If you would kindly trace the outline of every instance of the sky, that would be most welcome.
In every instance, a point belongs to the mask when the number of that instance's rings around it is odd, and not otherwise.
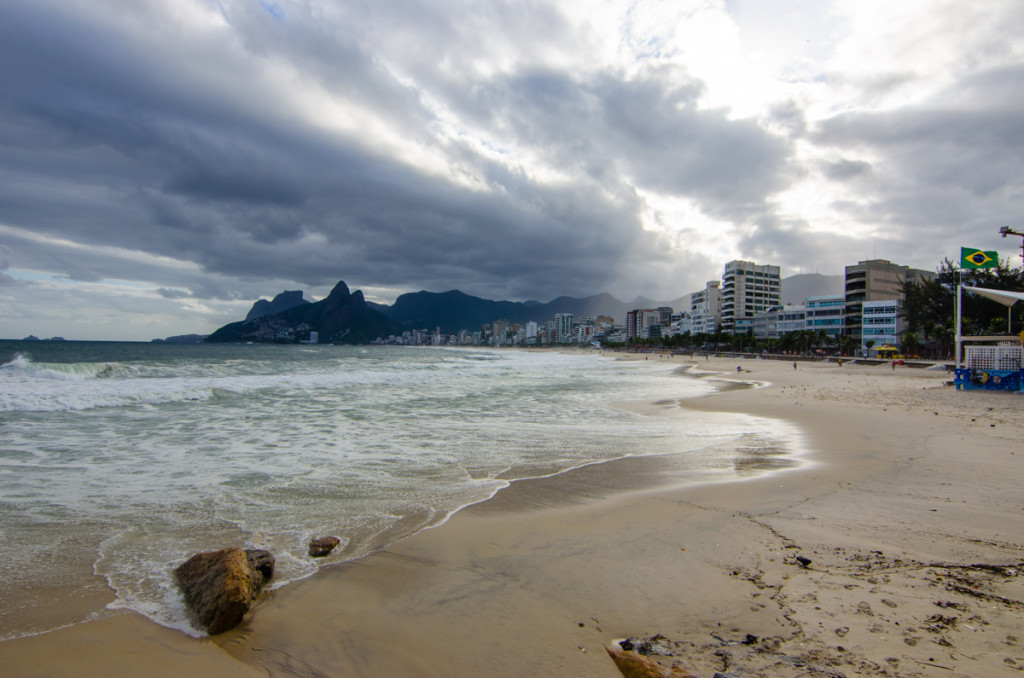
[[[781,266],[783,278],[800,273],[843,274],[843,267],[873,257],[932,271],[965,246],[994,251],[1019,266],[1021,238],[1000,238],[1002,225],[1024,231],[1024,3],[1014,0],[0,0],[0,335],[139,340],[211,330],[243,316],[256,299],[299,288],[311,301],[325,296],[339,279],[381,304],[405,292],[458,290],[481,297],[522,301],[608,292],[619,298],[673,299],[702,288],[734,258]]]

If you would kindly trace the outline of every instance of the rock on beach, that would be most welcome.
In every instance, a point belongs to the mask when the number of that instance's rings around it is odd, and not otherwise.
[[[221,633],[237,626],[263,587],[273,577],[274,557],[268,551],[254,549],[228,548],[218,551],[197,554],[174,570],[175,577],[184,594],[186,605],[196,624],[212,636]]]
[[[331,553],[340,542],[337,537],[329,536],[313,538],[309,544],[308,554],[312,557],[324,557]]]

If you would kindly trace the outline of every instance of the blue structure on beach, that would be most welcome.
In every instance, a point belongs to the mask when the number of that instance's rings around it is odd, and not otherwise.
[[[1024,392],[1024,330],[1020,333],[1018,342],[1013,336],[999,337],[970,337],[971,341],[996,341],[999,345],[976,345],[963,347],[964,337],[961,333],[962,317],[962,294],[965,290],[1006,305],[1008,309],[1007,327],[1012,328],[1012,306],[1019,301],[1024,301],[1024,292],[1019,292],[971,287],[965,287],[962,283],[957,286],[956,313],[956,366],[954,384],[957,390],[973,390],[977,389]],[[961,354],[965,357],[962,368]]]
[[[955,370],[954,386],[959,390],[973,390],[978,389],[1008,391],[1024,391],[1024,347],[1019,343],[1011,341],[1000,341],[1000,345],[992,346],[975,345],[966,347],[965,365]]]
[[[989,370],[966,368],[955,369],[954,385],[957,390],[973,390],[977,389],[1011,391],[1024,391],[1024,369],[1016,370]]]

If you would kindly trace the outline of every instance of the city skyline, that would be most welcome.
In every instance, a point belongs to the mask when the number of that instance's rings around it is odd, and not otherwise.
[[[199,0],[11,0],[0,33],[0,335],[143,340],[186,332],[207,332],[243,315],[254,300],[290,288],[323,298],[338,279],[349,280],[373,301],[388,304],[405,291],[458,289],[477,297],[518,301],[609,292],[620,298],[675,299],[703,288],[732,259],[779,265],[785,277],[802,273],[842,274],[844,265],[875,258],[930,270],[964,246],[997,251],[1012,265],[1020,265],[1019,242],[999,238],[1000,226],[1017,227],[1024,162],[1024,6],[1011,0],[768,2],[729,0],[485,3]]]

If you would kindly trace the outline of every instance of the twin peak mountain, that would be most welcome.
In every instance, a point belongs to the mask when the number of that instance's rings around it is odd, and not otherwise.
[[[563,296],[547,303],[532,301],[522,302],[494,301],[471,296],[456,290],[440,293],[422,291],[402,295],[390,306],[367,302],[360,290],[353,291],[341,280],[326,298],[316,302],[305,300],[301,291],[284,291],[269,301],[262,299],[256,302],[244,320],[225,325],[207,337],[208,342],[290,343],[309,340],[312,332],[317,332],[319,343],[366,343],[408,330],[440,328],[444,333],[455,333],[462,329],[474,330],[499,318],[522,324],[531,321],[543,322],[558,314],[623,316],[631,308],[670,305],[639,298],[630,304],[622,302],[606,293],[580,299]]]

